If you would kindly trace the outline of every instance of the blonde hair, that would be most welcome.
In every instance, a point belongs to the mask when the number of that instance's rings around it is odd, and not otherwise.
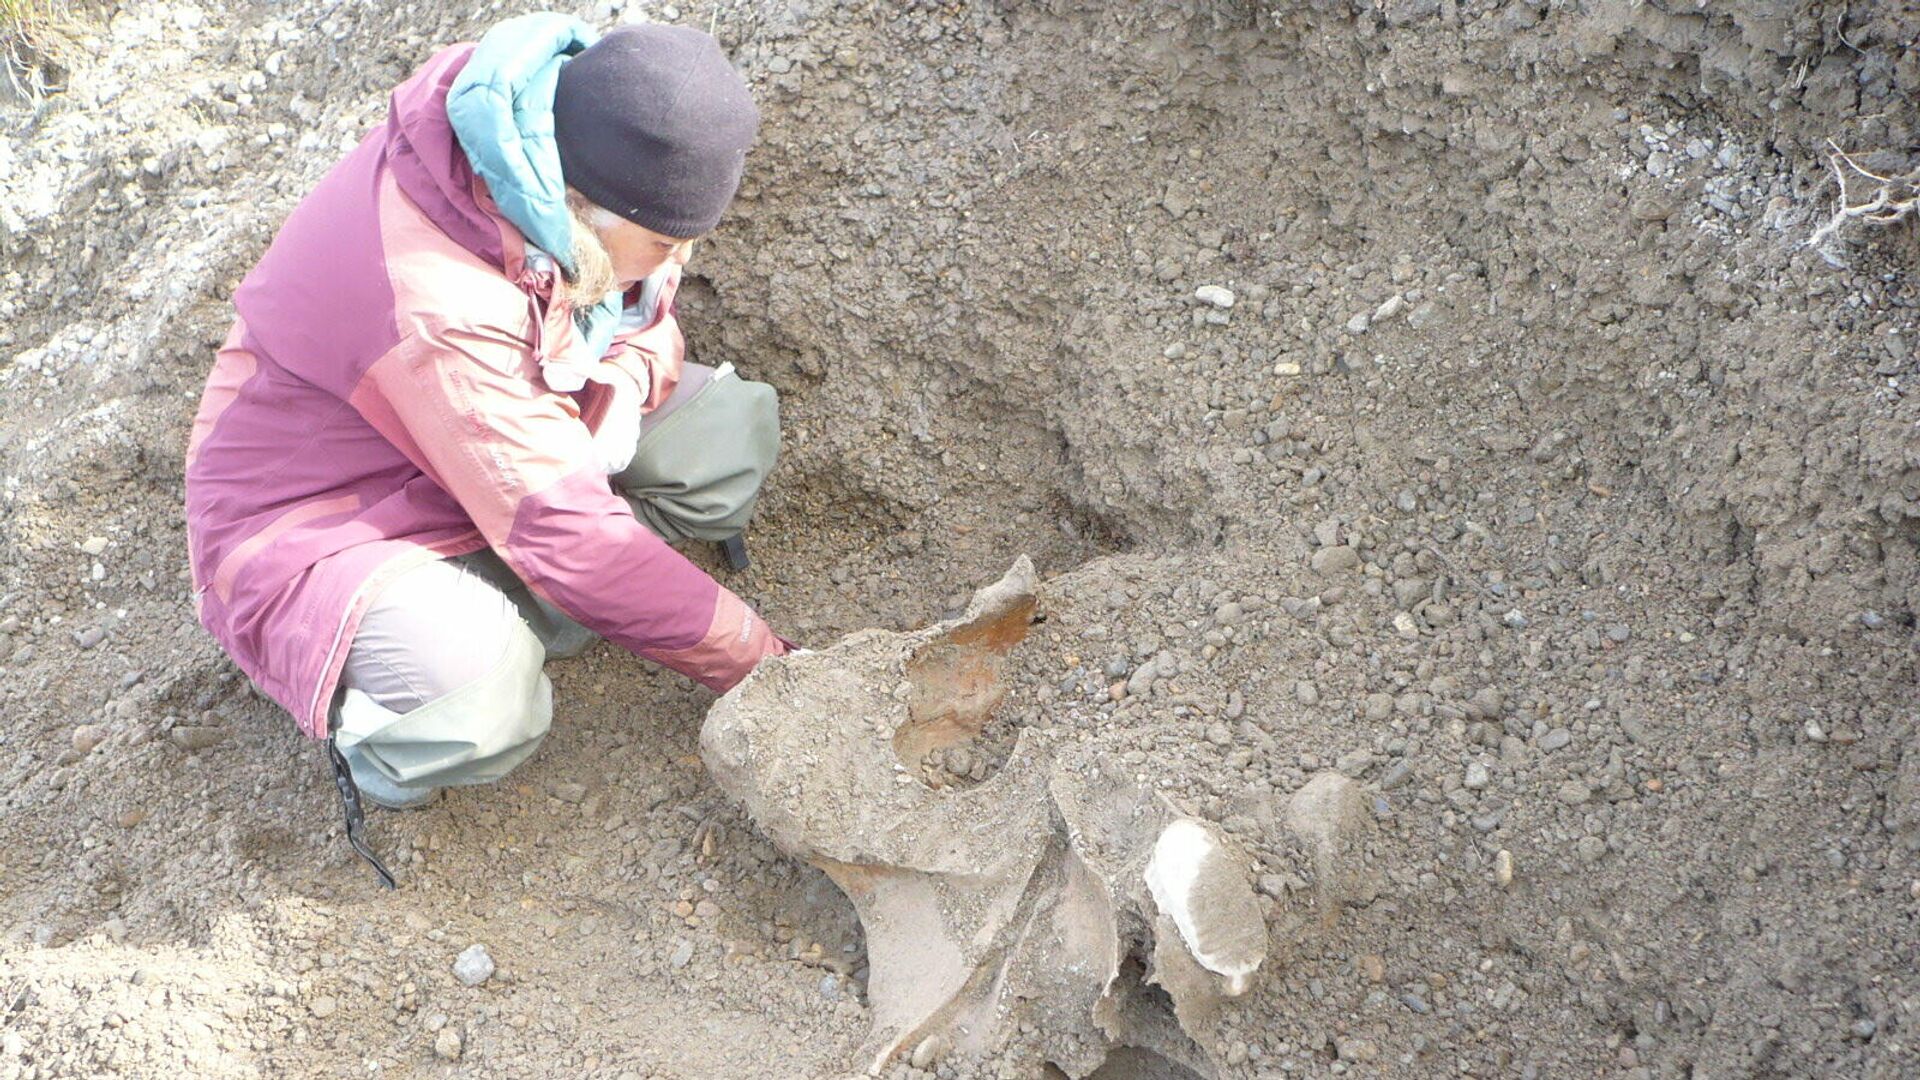
[[[618,279],[609,253],[600,238],[600,231],[618,221],[616,216],[569,188],[566,203],[569,213],[574,272],[568,276],[564,296],[576,308],[592,307],[618,287]]]

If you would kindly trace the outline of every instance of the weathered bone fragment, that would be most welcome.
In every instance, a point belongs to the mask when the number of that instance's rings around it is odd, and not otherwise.
[[[962,618],[909,633],[864,631],[821,651],[768,665],[713,706],[702,732],[702,754],[716,779],[782,850],[822,868],[851,899],[866,931],[874,1030],[864,1053],[872,1069],[922,1045],[970,1055],[1000,1051],[1026,1026],[1046,1057],[1075,1078],[1090,1074],[1118,1047],[1137,1045],[1200,1072],[1212,1072],[1206,1053],[1182,1029],[1196,1032],[1225,997],[1243,992],[1267,955],[1267,926],[1247,875],[1248,857],[1214,825],[1184,815],[1067,735],[1023,728],[998,772],[971,786],[931,787],[914,771],[923,758],[975,740],[1007,693],[1008,656],[1038,617],[1042,592],[1024,556],[1001,581],[977,593]],[[1314,789],[1301,841],[1340,867],[1347,835],[1337,823],[1350,795]],[[1173,1017],[1142,988],[1158,985],[1173,1002]]]
[[[1237,996],[1245,991],[1266,954],[1266,927],[1260,909],[1214,827],[1192,818],[1180,818],[1167,825],[1156,842],[1144,877],[1158,910],[1172,920],[1192,957],[1205,969],[1226,978],[1227,993]]]

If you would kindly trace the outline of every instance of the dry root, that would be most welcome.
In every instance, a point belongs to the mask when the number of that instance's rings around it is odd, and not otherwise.
[[[75,28],[67,0],[0,0],[0,69],[13,93],[22,99],[37,100],[50,92],[61,89],[77,48]]]
[[[1807,243],[1831,262],[1836,261],[1828,246],[1840,238],[1842,228],[1852,222],[1887,227],[1914,215],[1916,204],[1920,202],[1920,169],[1884,176],[1866,168],[1855,158],[1829,140],[1829,165],[1838,188],[1835,211],[1829,220],[1811,234]]]

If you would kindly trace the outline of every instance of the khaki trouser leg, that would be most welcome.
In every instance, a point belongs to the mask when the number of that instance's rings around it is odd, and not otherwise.
[[[551,724],[552,686],[541,669],[546,651],[509,599],[479,575],[454,562],[432,562],[409,571],[387,585],[363,619],[348,656],[332,718],[337,745],[365,794],[387,805],[409,805],[444,785],[486,783],[499,778],[534,752]]]
[[[379,797],[382,779],[406,792],[443,786],[488,783],[499,779],[535,752],[551,725],[552,683],[540,669],[546,654],[530,630],[517,636],[495,670],[458,689],[404,714],[384,707],[363,691],[348,687],[342,696],[336,740],[359,782]]]

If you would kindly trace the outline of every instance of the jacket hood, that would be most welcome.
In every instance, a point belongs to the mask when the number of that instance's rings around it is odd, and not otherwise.
[[[559,72],[566,59],[596,41],[598,33],[579,19],[553,13],[534,13],[505,20],[486,33],[454,78],[446,97],[446,115],[473,169],[485,182],[500,212],[533,244],[572,272],[570,220],[565,202],[566,189],[554,134],[553,103]]]

